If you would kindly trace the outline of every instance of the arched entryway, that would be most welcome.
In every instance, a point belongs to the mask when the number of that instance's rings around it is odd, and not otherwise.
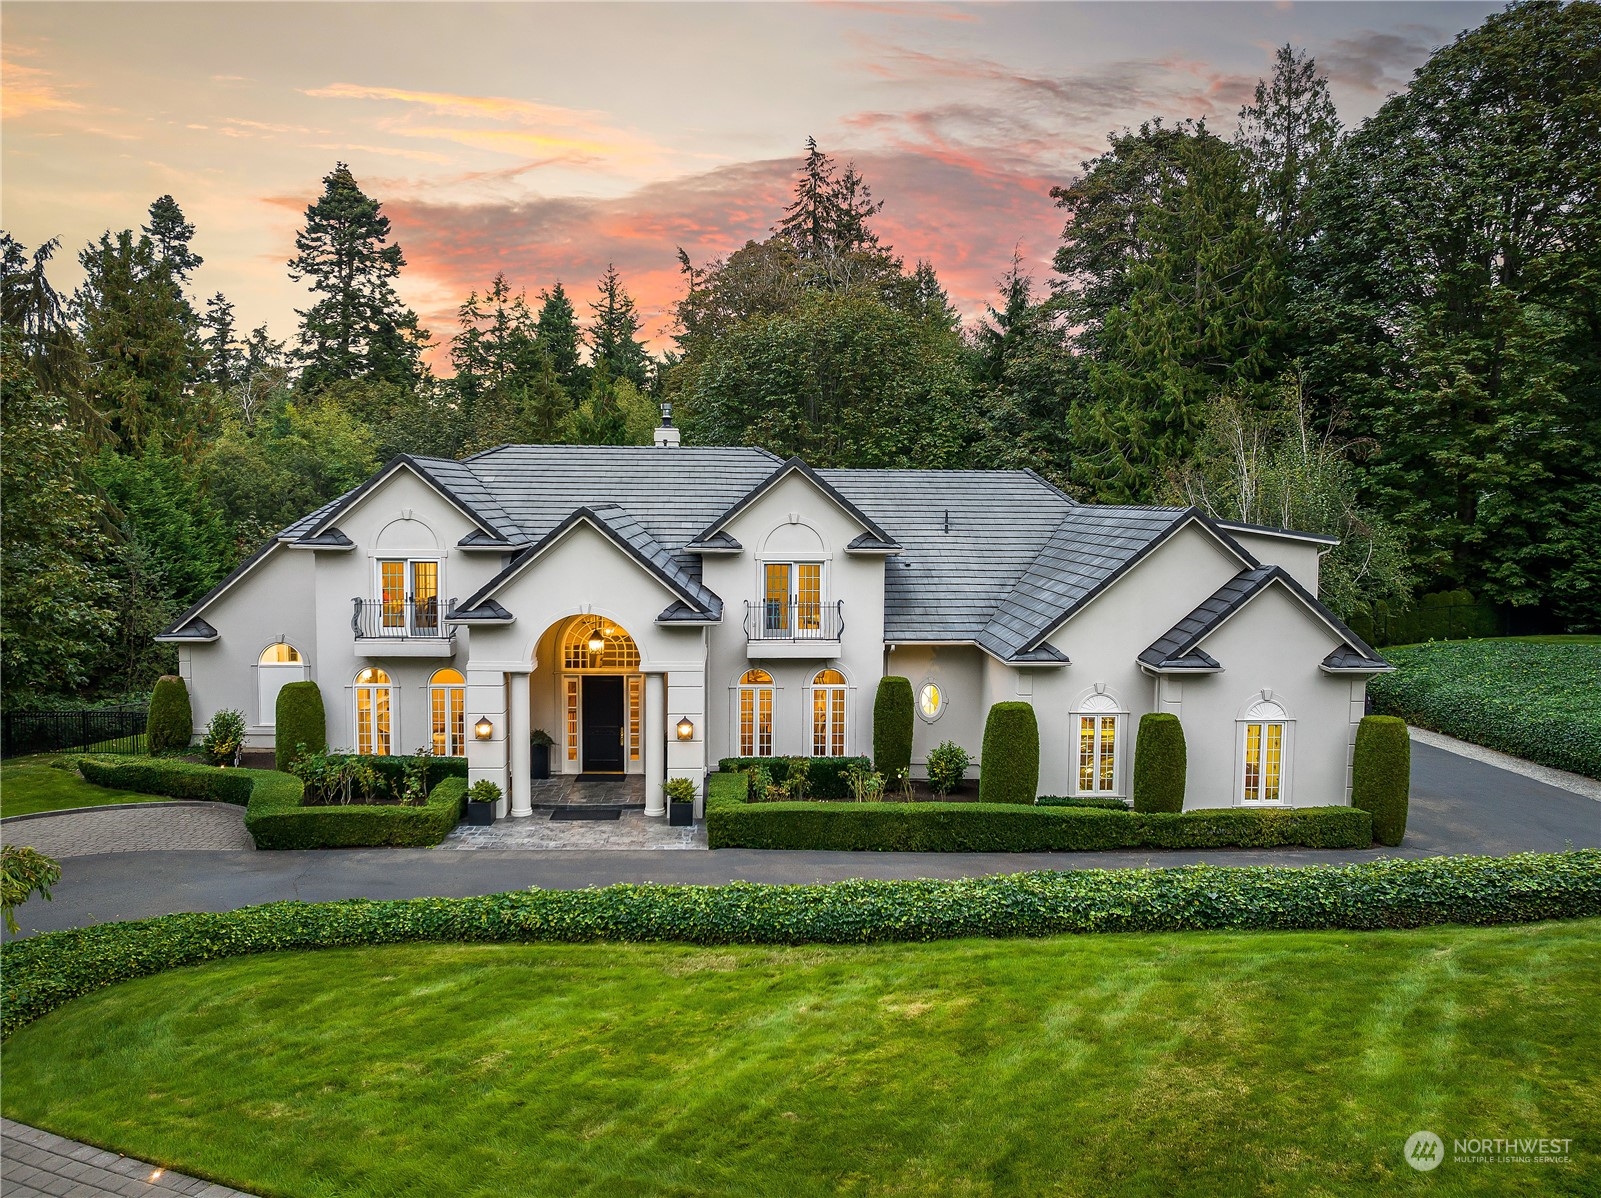
[[[591,774],[623,774],[643,772],[643,736],[644,678],[638,646],[628,631],[607,617],[590,614],[571,618],[559,634],[559,697],[561,717],[560,754],[564,772]]]

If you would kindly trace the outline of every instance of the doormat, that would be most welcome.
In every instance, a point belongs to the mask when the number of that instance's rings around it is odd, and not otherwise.
[[[575,783],[619,783],[624,781],[627,775],[619,771],[610,773],[581,773],[574,778]]]
[[[552,821],[615,821],[620,819],[622,809],[613,807],[560,807],[553,810],[550,817]]]

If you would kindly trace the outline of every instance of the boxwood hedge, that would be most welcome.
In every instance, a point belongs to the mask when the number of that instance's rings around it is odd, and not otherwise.
[[[275,710],[275,767],[286,772],[298,755],[298,746],[303,744],[310,753],[321,753],[327,749],[326,714],[319,686],[315,681],[305,680],[284,685],[278,692]]]
[[[992,705],[988,714],[982,741],[979,782],[979,801],[987,803],[1033,804],[1038,789],[1040,750],[1038,723],[1032,704],[1018,701],[1005,701]]]
[[[853,767],[869,770],[873,769],[871,759],[864,756],[845,756],[841,757],[808,757],[807,794],[816,799],[844,799],[850,796],[847,773]],[[790,757],[738,757],[721,759],[717,768],[724,773],[749,770],[759,766],[766,768],[772,780],[779,783],[785,782],[788,776]]]
[[[1406,723],[1397,717],[1369,715],[1361,718],[1355,739],[1352,764],[1352,804],[1372,813],[1375,839],[1385,846],[1399,846],[1404,838],[1408,815],[1410,784],[1410,740]]]
[[[914,731],[914,703],[912,687],[908,678],[897,676],[887,676],[879,680],[873,714],[873,767],[888,779],[910,766]]]
[[[163,675],[156,682],[152,691],[147,717],[146,740],[150,752],[157,753],[180,750],[187,747],[193,738],[193,720],[191,703],[186,684],[180,675]]]
[[[263,771],[214,767],[176,760],[134,756],[105,757],[85,756],[78,759],[78,771],[86,781],[102,787],[164,796],[175,799],[223,802],[243,806],[249,802],[256,775]]]
[[[1295,846],[1318,848],[1368,848],[1372,842],[1372,816],[1354,807],[1281,809],[1203,809],[1180,813],[1141,813],[1120,809],[977,802],[882,803],[748,802],[743,774],[716,774],[710,780],[705,811],[709,847],[845,851],[974,852],[1075,851],[1141,848],[1253,848]]]
[[[853,881],[819,885],[664,886],[628,884],[572,891],[538,889],[479,897],[319,903],[282,902],[221,913],[187,913],[41,934],[0,946],[0,1033],[7,1034],[76,997],[125,980],[213,960],[263,952],[419,942],[684,942],[696,944],[841,944],[1101,932],[1411,928],[1439,924],[1495,924],[1601,916],[1601,850],[1493,858],[1388,859],[1360,865],[1039,872],[952,881]]]

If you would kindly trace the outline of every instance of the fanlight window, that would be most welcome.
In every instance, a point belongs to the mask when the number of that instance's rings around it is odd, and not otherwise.
[[[292,645],[282,642],[266,647],[260,656],[259,663],[265,665],[288,664],[301,664],[302,660],[300,653]]]
[[[282,688],[289,683],[303,681],[306,676],[306,665],[299,651],[290,644],[280,642],[267,646],[260,654],[256,671],[258,688],[258,725],[266,727],[275,727],[277,698]]]
[[[463,675],[455,669],[444,669],[436,672],[430,682],[429,692],[431,719],[431,750],[435,756],[461,756],[465,754],[466,729],[465,708],[465,683]]]
[[[813,721],[812,756],[844,756],[846,752],[846,681],[840,670],[824,669],[815,675],[812,682],[812,711]]]
[[[745,757],[767,757],[773,755],[773,679],[766,670],[751,669],[742,676],[739,683],[739,755]]]
[[[391,685],[389,676],[380,668],[366,668],[358,674],[355,684],[355,717],[357,750],[358,754],[388,755],[392,752]]]
[[[630,671],[639,669],[640,657],[636,643],[626,631],[611,621],[597,616],[585,616],[574,620],[566,635],[563,653],[564,668],[569,671],[599,670],[610,671]]]

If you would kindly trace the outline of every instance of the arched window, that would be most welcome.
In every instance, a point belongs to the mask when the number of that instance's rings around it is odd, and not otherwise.
[[[388,674],[377,668],[366,668],[357,675],[354,688],[355,704],[356,747],[359,755],[390,755],[392,751],[391,700],[391,683]]]
[[[432,752],[436,756],[461,756],[465,754],[466,727],[465,718],[465,688],[463,675],[455,669],[443,669],[436,672],[431,679],[429,690],[432,732],[431,739]]]
[[[1115,699],[1098,690],[1081,701],[1071,718],[1077,749],[1077,764],[1074,776],[1074,790],[1075,794],[1109,796],[1118,794],[1120,789],[1119,754],[1126,716]]]
[[[1284,804],[1288,798],[1289,759],[1292,722],[1283,706],[1265,695],[1247,708],[1240,722],[1240,788],[1237,801],[1246,805]]]
[[[285,684],[306,680],[305,664],[299,651],[293,646],[284,642],[278,642],[265,648],[259,656],[257,669],[258,689],[258,726],[275,727],[275,712],[278,693]]]
[[[846,680],[841,672],[830,668],[817,672],[812,681],[812,756],[844,756],[846,752]]]
[[[638,671],[641,656],[632,637],[621,627],[602,616],[581,616],[572,622],[565,636],[563,654],[564,668],[569,671]]]
[[[750,669],[740,678],[738,689],[738,722],[737,737],[740,757],[767,757],[773,755],[773,678],[766,670]]]

